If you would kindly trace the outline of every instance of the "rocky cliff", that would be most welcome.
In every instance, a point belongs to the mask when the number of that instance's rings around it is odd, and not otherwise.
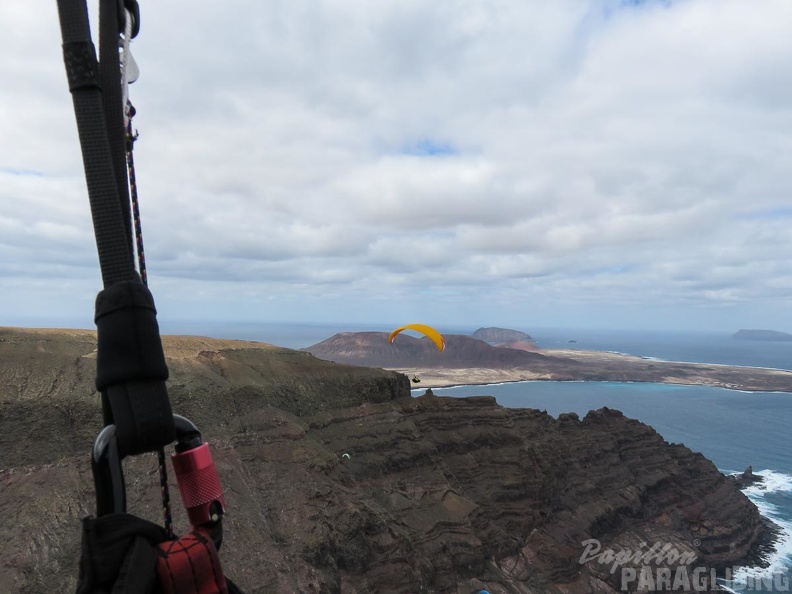
[[[166,336],[164,341],[171,373],[170,389],[175,410],[195,420],[212,446],[229,508],[221,557],[229,574],[249,593],[320,592],[414,592],[571,593],[620,591],[619,574],[599,558],[580,563],[585,541],[596,538],[604,549],[639,548],[658,542],[697,557],[696,566],[729,564],[751,558],[766,533],[756,508],[708,460],[680,445],[668,444],[649,427],[605,408],[583,419],[564,414],[557,420],[540,411],[501,409],[491,397],[459,399],[409,396],[409,380],[397,373],[326,363],[306,354],[257,343]],[[99,400],[92,390],[95,338],[90,332],[0,330],[0,506],[6,519],[0,526],[0,592],[73,592],[80,518],[93,510],[88,448],[100,424]],[[156,520],[159,508],[155,457],[143,456],[125,461],[131,512]],[[183,530],[187,522],[176,503],[176,525]]]

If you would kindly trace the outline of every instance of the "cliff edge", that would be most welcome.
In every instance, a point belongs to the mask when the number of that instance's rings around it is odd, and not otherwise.
[[[398,373],[323,362],[308,354],[259,343],[164,336],[173,409],[195,421],[212,447],[227,500],[226,537],[220,554],[227,572],[247,593],[294,592],[425,592],[570,593],[622,591],[618,573],[596,558],[581,562],[585,542],[595,538],[604,549],[637,548],[657,542],[696,557],[695,566],[714,567],[751,560],[767,533],[755,506],[703,456],[664,441],[652,428],[606,408],[580,418],[571,414],[556,419],[533,409],[503,409],[491,398],[410,398],[408,378]],[[9,521],[0,524],[0,592],[74,592],[79,548],[79,518],[93,512],[93,487],[87,454],[101,423],[99,398],[93,391],[95,334],[84,331],[0,329],[0,506]],[[158,521],[159,506],[156,456],[142,456],[125,461],[131,512]],[[184,531],[188,521],[174,499],[176,530]]]

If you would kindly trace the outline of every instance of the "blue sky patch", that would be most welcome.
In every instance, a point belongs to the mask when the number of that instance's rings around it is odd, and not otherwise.
[[[606,0],[603,4],[602,8],[605,18],[609,18],[621,10],[627,10],[635,8],[640,8],[646,6],[659,5],[665,7],[670,7],[672,4],[672,0]]]
[[[414,156],[423,156],[428,157],[457,155],[458,152],[450,143],[437,141],[428,139],[424,139],[416,143],[406,146],[402,151],[403,154]]]
[[[752,219],[777,219],[792,218],[792,206],[784,206],[776,208],[764,210],[752,211],[745,213],[745,218]]]
[[[635,271],[636,267],[631,264],[618,264],[614,265],[606,266],[584,270],[578,273],[580,277],[594,277],[604,275],[614,275],[628,273]]]
[[[0,173],[2,173],[20,177],[26,176],[35,177],[44,177],[44,173],[40,171],[32,170],[19,169],[10,167],[6,167],[0,166]]]
[[[652,4],[660,4],[666,6],[670,6],[672,0],[621,0],[621,7],[638,7],[643,5]]]

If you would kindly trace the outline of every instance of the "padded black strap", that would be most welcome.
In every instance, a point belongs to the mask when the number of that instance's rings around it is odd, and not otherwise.
[[[131,381],[148,380],[166,380],[168,375],[156,317],[154,300],[148,288],[139,281],[116,283],[97,295],[95,321],[98,331],[98,362],[96,386],[98,390],[102,391],[114,385]]]
[[[175,433],[165,381],[167,374],[153,299],[142,283],[134,267],[129,202],[125,164],[125,144],[118,55],[119,23],[118,0],[102,0],[100,31],[103,59],[100,68],[91,39],[85,0],[58,0],[67,77],[73,98],[101,270],[105,289],[97,298],[96,320],[99,337],[97,368],[97,387],[101,391],[105,424],[116,423],[118,432],[120,457],[155,450],[173,441]]]
[[[156,311],[152,295],[140,281],[115,284],[99,293],[96,303],[96,322],[98,334],[97,369],[96,387],[102,392],[106,424],[116,424],[119,453],[121,457],[156,450],[174,440],[176,436],[172,412],[165,384],[168,373],[156,318]]]

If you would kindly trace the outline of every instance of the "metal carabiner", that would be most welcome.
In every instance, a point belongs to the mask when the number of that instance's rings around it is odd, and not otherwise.
[[[173,415],[177,441],[176,451],[171,458],[182,498],[192,529],[202,527],[208,531],[219,550],[222,540],[222,517],[225,512],[225,505],[219,478],[208,445],[202,442],[200,431],[191,421],[179,415]],[[126,512],[126,495],[122,459],[119,454],[115,425],[111,424],[104,427],[97,436],[92,449],[92,468],[94,479],[98,517]]]
[[[177,440],[176,450],[171,459],[184,505],[191,523],[193,527],[209,525],[220,521],[225,511],[225,504],[217,471],[207,443],[202,443],[200,432],[191,421],[178,415],[174,415]]]
[[[101,517],[106,515],[126,512],[126,495],[123,471],[119,454],[115,425],[111,424],[104,427],[97,436],[92,449],[92,467],[95,489],[97,508],[97,517]]]

